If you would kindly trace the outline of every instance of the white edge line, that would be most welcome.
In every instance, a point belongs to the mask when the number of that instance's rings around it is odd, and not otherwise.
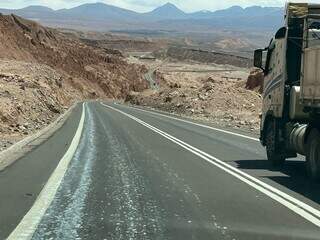
[[[209,129],[220,132],[233,135],[236,136],[248,139],[255,141],[261,141],[257,138],[256,138],[241,134],[225,130],[218,128],[213,127],[206,125],[193,122],[187,120],[181,119],[163,114],[157,113],[159,112],[150,111],[142,109],[136,107],[128,106],[128,108],[131,108],[140,111],[149,113],[160,116],[172,119],[186,123]],[[120,105],[123,106],[125,105]]]
[[[315,225],[320,227],[320,212],[316,209],[285,193],[237,169],[208,154],[166,133],[152,126],[133,116],[122,111],[107,105],[103,104],[105,106],[124,115],[146,127],[159,134],[178,145],[200,157],[210,163],[230,174],[252,187],[273,199],[294,212]],[[246,177],[250,179],[244,178]]]
[[[14,230],[9,236],[6,240],[28,240],[32,238],[35,231],[43,216],[53,200],[56,193],[67,170],[69,164],[78,147],[81,137],[84,125],[85,117],[85,102],[82,105],[82,113],[80,121],[76,132],[68,149],[60,161],[58,165],[52,174],[33,205]]]

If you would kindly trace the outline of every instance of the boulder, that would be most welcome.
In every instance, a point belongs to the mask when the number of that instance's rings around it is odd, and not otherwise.
[[[248,77],[245,88],[249,90],[256,90],[260,93],[262,93],[263,89],[263,84],[264,76],[263,72],[259,69],[253,69]]]

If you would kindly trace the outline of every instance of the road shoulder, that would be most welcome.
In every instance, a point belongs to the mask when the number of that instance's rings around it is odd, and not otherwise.
[[[29,150],[26,154],[0,172],[0,197],[1,201],[0,208],[0,225],[2,226],[0,229],[0,239],[5,239],[15,228],[33,205],[51,175],[68,149],[78,127],[82,111],[82,104],[78,104],[70,111],[70,115],[65,121],[60,128],[55,131],[51,136],[46,139],[42,139],[42,145],[36,145],[32,142],[32,151]]]
[[[0,153],[0,172],[2,171],[14,163],[19,159],[40,145],[54,134],[58,130],[63,126],[66,121],[70,116],[71,112],[73,111],[77,104],[73,104],[67,111],[61,115],[53,122],[41,130],[32,135],[25,138]]]

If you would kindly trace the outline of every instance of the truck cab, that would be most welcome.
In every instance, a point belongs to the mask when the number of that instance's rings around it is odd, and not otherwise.
[[[286,7],[284,26],[277,31],[274,37],[265,49],[257,49],[254,53],[254,66],[262,69],[264,73],[262,115],[261,119],[260,138],[262,145],[266,147],[268,160],[275,166],[280,166],[284,164],[285,159],[295,157],[299,154],[305,155],[307,159],[307,168],[311,178],[320,179],[320,130],[319,126],[320,112],[320,5],[316,4],[298,3],[288,3]]]

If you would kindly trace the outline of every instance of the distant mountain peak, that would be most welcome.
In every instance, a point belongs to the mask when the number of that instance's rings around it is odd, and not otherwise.
[[[167,2],[167,3],[155,9],[154,11],[161,10],[174,10],[183,12],[181,11],[183,10],[181,10],[175,5],[169,2]]]
[[[165,6],[176,7],[173,3],[169,2],[167,2],[167,3],[162,6]]]
[[[22,9],[25,10],[31,10],[46,11],[54,11],[54,10],[48,7],[43,6],[39,5],[32,5],[28,6]]]
[[[98,29],[103,31],[112,30],[120,28],[129,29],[131,28],[136,29],[147,29],[155,27],[166,29],[173,29],[178,31],[194,29],[221,29],[232,26],[238,29],[259,28],[265,28],[274,29],[282,24],[282,20],[283,8],[273,7],[250,6],[245,8],[236,5],[228,8],[215,11],[204,10],[191,13],[186,13],[174,4],[170,2],[158,7],[152,11],[144,13],[137,12],[105,3],[100,0],[92,0],[97,2],[86,3],[72,8],[55,10],[41,6],[31,6],[21,9],[0,9],[0,12],[5,15],[14,14],[30,19],[36,19],[41,22],[56,26],[73,26],[80,29]]]
[[[111,6],[115,7],[117,6],[110,5],[106,3],[102,2],[97,2],[93,3],[88,3],[86,4],[94,7],[110,7]]]
[[[79,6],[77,7],[89,7],[93,8],[102,7],[107,7],[108,5],[102,2],[97,2],[93,3],[86,3]]]
[[[102,2],[96,2],[91,4],[95,5],[99,5],[97,6],[102,5],[108,5]]]
[[[145,14],[149,16],[149,17],[153,17],[160,20],[161,19],[180,19],[185,17],[186,15],[186,13],[180,9],[175,5],[169,2],[159,7],[148,13]]]
[[[229,8],[227,9],[231,10],[231,9],[235,10],[236,9],[243,10],[243,8],[241,6],[235,5],[233,6],[232,6]]]

